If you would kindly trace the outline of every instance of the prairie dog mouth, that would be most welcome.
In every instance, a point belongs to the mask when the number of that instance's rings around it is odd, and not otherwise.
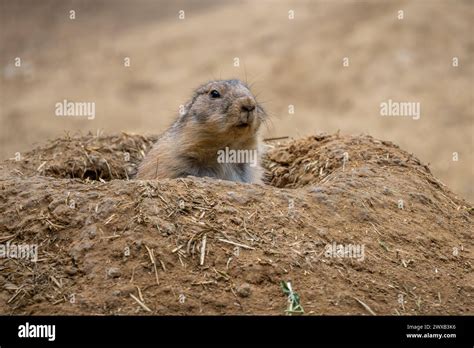
[[[241,112],[238,120],[236,124],[236,127],[239,128],[244,128],[251,127],[249,126],[253,123],[255,116],[253,112]]]
[[[251,125],[247,122],[240,122],[235,126],[238,128],[246,128],[250,126]]]

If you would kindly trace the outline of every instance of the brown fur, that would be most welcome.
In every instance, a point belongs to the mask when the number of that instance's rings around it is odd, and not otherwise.
[[[227,147],[231,150],[247,150],[254,151],[259,162],[260,152],[260,143],[258,137],[258,133],[261,123],[265,121],[266,115],[263,109],[257,102],[247,86],[238,80],[222,80],[209,82],[197,88],[192,98],[185,106],[185,111],[159,139],[147,155],[139,167],[137,179],[154,179],[183,177],[188,175],[213,177],[221,179],[254,183],[259,183],[262,171],[259,163],[255,167],[247,163],[218,163],[218,151],[223,150]],[[213,97],[213,91],[217,91],[220,97]]]

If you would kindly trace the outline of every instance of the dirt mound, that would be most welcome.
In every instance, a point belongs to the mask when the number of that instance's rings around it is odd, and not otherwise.
[[[267,185],[252,185],[201,178],[155,181],[132,180],[137,166],[156,138],[124,134],[111,136],[64,137],[27,153],[18,161],[5,161],[0,164],[0,241],[3,246],[38,245],[37,261],[13,257],[0,259],[0,314],[284,314],[289,304],[280,283],[287,280],[299,295],[305,314],[473,314],[472,241],[473,209],[471,204],[454,196],[420,161],[391,143],[363,136],[320,135],[284,143],[272,143],[265,159]],[[360,255],[339,253],[340,248],[350,246],[359,247]]]

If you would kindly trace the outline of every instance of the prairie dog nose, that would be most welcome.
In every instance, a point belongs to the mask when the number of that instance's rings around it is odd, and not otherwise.
[[[246,112],[250,112],[254,110],[255,110],[255,106],[253,105],[242,105],[241,108],[242,111]]]
[[[256,104],[255,100],[253,98],[249,97],[245,97],[240,99],[239,100],[241,112],[251,112],[255,110]]]

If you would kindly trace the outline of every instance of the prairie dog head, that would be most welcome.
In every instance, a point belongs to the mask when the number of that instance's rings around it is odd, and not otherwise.
[[[191,100],[185,105],[184,112],[180,119],[180,123],[191,123],[195,129],[198,129],[211,136],[217,141],[222,137],[233,139],[237,139],[254,138],[259,129],[261,124],[266,118],[266,113],[259,104],[247,85],[236,79],[231,80],[221,80],[211,81],[197,88]],[[201,125],[205,127],[198,127]]]

